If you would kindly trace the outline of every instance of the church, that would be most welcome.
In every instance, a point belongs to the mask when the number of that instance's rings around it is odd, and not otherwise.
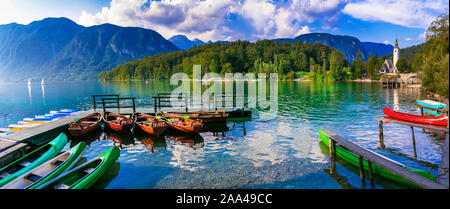
[[[399,75],[399,72],[397,68],[396,67],[397,62],[399,59],[399,53],[398,40],[396,37],[395,45],[393,51],[393,61],[385,59],[384,63],[381,66],[379,70],[379,74],[382,75]]]

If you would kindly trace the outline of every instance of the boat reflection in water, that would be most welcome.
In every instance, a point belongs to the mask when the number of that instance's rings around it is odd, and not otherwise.
[[[153,153],[167,150],[167,144],[164,138],[160,138],[152,137],[149,136],[149,137],[141,139],[141,143],[146,146],[149,151]]]
[[[203,129],[202,127],[201,133],[206,132],[212,132],[213,134],[213,136],[218,136],[219,132],[220,134],[221,132],[222,136],[225,136],[225,132],[231,131],[230,130],[230,129],[226,124],[222,124],[218,123],[219,124],[204,124]]]
[[[175,134],[168,134],[166,135],[167,139],[179,142],[181,144],[189,147],[195,150],[196,149],[198,149],[204,147],[204,140],[202,136],[198,134],[187,134],[177,133]]]
[[[125,134],[120,132],[106,131],[105,129],[103,137],[102,141],[103,140],[113,140],[113,145],[119,147],[120,149],[124,149],[128,147],[131,147],[135,145],[135,141],[133,135],[129,134]]]
[[[72,147],[76,145],[80,142],[82,141],[86,143],[87,145],[91,145],[92,142],[96,141],[102,137],[103,133],[102,129],[99,127],[94,131],[90,133],[77,137],[73,137],[72,135],[68,134],[66,135],[71,139],[70,142],[70,147]]]
[[[359,167],[355,166],[337,156],[335,163],[341,166],[333,165],[329,167],[331,168],[322,170],[327,174],[339,184],[342,188],[346,189],[355,188],[355,187],[360,188],[389,188],[393,189],[396,188],[400,188],[407,189],[408,186],[386,179],[377,175],[374,175],[374,180],[373,185],[367,177],[365,180],[365,185],[362,185],[362,183],[359,179]],[[329,149],[327,145],[320,141],[319,146],[323,154],[329,156]],[[358,177],[358,181],[350,181],[350,179],[353,179]],[[365,176],[368,176],[368,172],[365,171]],[[349,177],[352,175],[356,175],[356,177]],[[330,159],[330,165],[333,162]]]
[[[111,181],[117,177],[119,173],[120,167],[120,162],[118,162],[116,161],[115,163],[111,165],[111,166],[108,170],[102,177],[101,175],[101,179],[95,183],[92,187],[92,189],[103,189],[107,187]]]

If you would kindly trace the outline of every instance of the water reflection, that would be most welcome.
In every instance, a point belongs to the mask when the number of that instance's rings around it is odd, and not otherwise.
[[[134,136],[128,133],[124,132],[119,132],[105,131],[103,136],[104,136],[103,140],[113,140],[113,145],[118,147],[121,149],[126,149],[127,147],[131,147],[135,145],[135,141]]]
[[[28,89],[28,91],[29,103],[32,104],[32,98],[31,91],[31,87],[29,84]]]
[[[167,150],[167,144],[164,138],[158,138],[151,136],[149,136],[149,137],[141,139],[141,143],[147,147],[149,148],[147,148],[151,153],[163,151]]]
[[[65,134],[71,139],[70,142],[70,147],[72,147],[76,145],[80,142],[82,141],[89,145],[95,141],[96,141],[102,138],[103,133],[104,134],[102,129],[100,128],[99,128],[94,131],[90,133],[77,137],[73,137],[69,134]]]
[[[240,119],[230,120],[224,125],[205,126],[198,139],[185,138],[169,133],[158,139],[137,131],[125,134],[105,131],[101,130],[72,140],[70,146],[74,146],[78,141],[84,141],[90,145],[85,155],[90,159],[102,153],[112,146],[121,147],[121,155],[117,162],[121,163],[119,175],[111,180],[107,187],[118,188],[129,188],[135,186],[141,188],[163,187],[190,188],[232,187],[241,188],[251,185],[263,185],[274,180],[273,188],[283,188],[283,184],[292,188],[346,188],[361,187],[358,168],[338,161],[335,172],[329,176],[329,157],[322,152],[317,134],[320,128],[332,130],[347,139],[409,166],[424,170],[432,169],[433,174],[437,173],[436,169],[439,164],[444,141],[437,135],[416,130],[417,159],[414,159],[410,128],[396,125],[388,125],[384,127],[386,150],[379,150],[378,123],[372,118],[382,116],[383,107],[388,106],[404,112],[418,113],[415,101],[425,95],[416,88],[404,88],[392,89],[382,88],[376,83],[302,82],[280,82],[278,87],[279,95],[278,99],[279,105],[277,117],[269,120],[259,118],[261,108],[251,108],[253,119],[245,122]],[[0,96],[11,99],[11,101],[0,103],[0,110],[8,112],[8,118],[0,121],[2,127],[33,115],[46,113],[50,110],[68,108],[88,110],[92,107],[92,94],[119,94],[124,97],[135,96],[138,105],[152,103],[151,95],[161,92],[169,92],[177,86],[170,86],[169,81],[149,81],[149,83],[141,82],[107,82],[103,83],[73,82],[55,85],[49,84],[42,88],[42,95],[45,105],[39,101],[41,92],[28,90],[28,96],[21,83],[14,88],[0,86]],[[400,186],[375,178],[377,188],[398,188]],[[151,175],[152,179],[148,178],[136,178],[143,175]],[[246,102],[250,99],[245,92]],[[35,100],[31,108],[32,96]]]
[[[192,135],[184,134],[180,133],[176,134],[173,133],[165,136],[170,140],[174,140],[179,142],[183,145],[193,149],[195,150],[204,147],[204,140],[202,136],[198,134]]]
[[[45,105],[46,101],[45,103],[45,92],[44,85],[41,85],[42,97],[44,105]]]
[[[359,167],[353,165],[344,160],[337,156],[336,162],[339,166],[336,167],[336,170],[332,171],[331,169],[323,169],[323,172],[327,173],[331,177],[343,188],[355,188],[353,187],[361,188],[365,188],[365,185],[372,185],[373,188],[389,188],[408,188],[408,186],[397,183],[379,176],[374,175],[374,180],[373,184],[366,178],[364,186],[360,180],[359,173]],[[324,155],[329,156],[329,148],[321,141],[318,143],[321,150]],[[368,173],[369,172],[365,171],[365,176],[368,177]]]

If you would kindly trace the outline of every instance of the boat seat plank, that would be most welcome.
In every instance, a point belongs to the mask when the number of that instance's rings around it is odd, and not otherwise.
[[[84,170],[83,171],[87,174],[88,174],[94,171],[96,169],[92,168],[88,168]]]
[[[31,162],[25,161],[21,162],[18,164],[22,166],[25,167],[31,164]]]
[[[60,160],[55,160],[57,161],[53,162],[54,165],[58,166],[62,164],[63,163],[65,162]]]
[[[60,183],[53,186],[54,189],[68,189],[71,187],[67,185],[62,183]]]
[[[0,174],[0,179],[3,179],[9,176],[10,175],[12,175],[10,173],[6,172]]]
[[[39,181],[39,180],[43,178],[43,177],[36,174],[30,173],[32,174],[27,175],[25,178],[33,182]]]

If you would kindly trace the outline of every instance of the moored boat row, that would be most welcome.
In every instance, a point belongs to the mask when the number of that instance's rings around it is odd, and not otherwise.
[[[81,135],[89,133],[97,129],[97,128],[102,120],[106,127],[114,131],[129,131],[134,126],[138,127],[143,131],[151,135],[158,137],[165,132],[168,127],[180,131],[187,133],[199,133],[202,129],[204,123],[225,123],[228,116],[228,113],[218,111],[211,113],[204,112],[172,113],[164,113],[160,115],[154,116],[142,113],[133,113],[130,118],[126,117],[126,116],[111,112],[106,112],[102,115],[101,113],[93,113],[70,124],[69,131],[73,137],[77,137]]]

